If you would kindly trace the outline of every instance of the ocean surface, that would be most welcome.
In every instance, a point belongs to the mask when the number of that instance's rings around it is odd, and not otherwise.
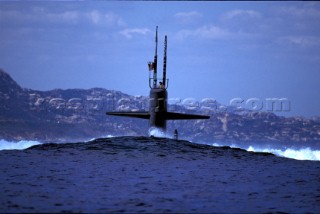
[[[252,146],[245,149],[224,146],[217,144],[197,144],[182,140],[178,141],[166,138],[136,137],[110,137],[92,140],[88,142],[50,144],[44,144],[34,141],[24,141],[13,143],[0,140],[0,212],[122,212],[127,213],[138,212],[205,213],[269,213],[320,213],[320,170],[319,151],[308,148],[296,149],[288,149],[256,148]]]

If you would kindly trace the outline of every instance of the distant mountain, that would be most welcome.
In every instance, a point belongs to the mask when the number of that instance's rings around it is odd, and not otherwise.
[[[97,137],[105,136],[110,134],[117,135],[145,135],[148,128],[148,122],[136,119],[132,119],[108,117],[104,114],[107,110],[111,111],[113,107],[117,106],[117,110],[125,109],[126,104],[133,99],[134,103],[130,103],[130,108],[134,109],[139,107],[137,100],[148,99],[130,96],[117,91],[113,91],[100,88],[93,88],[88,90],[78,89],[73,89],[63,90],[59,89],[48,91],[39,91],[28,89],[23,89],[6,73],[0,69],[0,139],[15,140],[28,139],[46,141],[55,141],[82,140]]]
[[[132,96],[116,91],[101,88],[83,89],[78,89],[39,91],[21,88],[8,74],[0,69],[0,139],[15,140],[25,139],[47,141],[56,141],[81,140],[109,135],[146,135],[148,128],[148,120],[106,116],[104,112],[114,110],[135,111],[148,110],[148,97],[140,96]],[[190,106],[182,104],[169,105],[169,109],[178,112],[203,114],[212,116],[209,120],[172,121],[168,122],[168,132],[172,133],[174,129],[179,129],[179,136],[186,139],[207,142],[234,142],[257,142],[284,143],[288,142],[302,145],[306,143],[320,146],[320,122],[318,116],[312,120],[299,117],[292,117],[288,118],[277,116],[270,112],[240,110],[230,107],[221,108],[221,105],[217,103],[213,106]]]

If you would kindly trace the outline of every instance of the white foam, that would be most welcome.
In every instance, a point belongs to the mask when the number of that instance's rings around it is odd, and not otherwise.
[[[279,149],[273,149],[267,148],[269,149],[263,148],[254,148],[253,146],[249,146],[247,149],[247,151],[258,152],[262,152],[275,154],[275,155],[283,157],[290,158],[298,160],[313,160],[320,161],[320,150],[313,150],[309,148],[296,149],[288,148],[283,150]]]
[[[100,137],[99,138],[112,138],[117,136],[111,135],[104,135]],[[98,139],[96,138],[92,138],[88,140],[85,141],[88,142],[92,141],[96,139]]]
[[[36,141],[31,141],[23,140],[16,142],[11,142],[4,140],[0,140],[0,150],[22,150],[30,147],[36,145],[41,144],[40,142]]]
[[[117,136],[111,135],[106,135],[108,136],[103,136],[103,138],[112,138]]]
[[[168,134],[164,131],[161,129],[153,127],[150,127],[148,131],[149,136],[159,137],[168,138],[172,138],[172,136]]]
[[[294,159],[299,160],[305,160],[320,161],[320,150],[313,150],[310,148],[293,149],[293,148],[278,149],[267,147],[269,148],[265,148],[262,146],[257,147],[255,146],[248,146],[250,147],[239,146],[235,144],[231,144],[233,145],[226,145],[231,147],[232,148],[239,148],[252,152],[256,152],[271,153],[277,156]],[[222,144],[216,143],[212,143],[208,145],[211,145],[216,147],[227,146]]]

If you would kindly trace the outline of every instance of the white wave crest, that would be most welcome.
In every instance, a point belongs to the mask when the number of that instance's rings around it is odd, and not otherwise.
[[[275,155],[283,157],[290,158],[298,160],[313,160],[320,161],[320,150],[313,150],[309,148],[298,149],[294,149],[288,148],[284,150],[278,149],[259,149],[252,147],[254,146],[249,146],[249,148],[245,150],[248,150],[246,151],[258,152],[262,152],[275,154]]]
[[[172,138],[172,136],[168,134],[164,131],[161,129],[153,127],[149,128],[148,132],[149,136],[159,137],[166,138]]]
[[[1,139],[0,142],[0,150],[22,150],[30,147],[36,145],[41,144],[41,143],[37,141],[33,141],[23,140],[16,142],[11,142]]]
[[[310,148],[302,148],[298,149],[288,148],[280,149],[270,148],[270,145],[268,148],[264,148],[260,146],[259,147],[251,146],[247,147],[241,146],[239,146],[235,144],[228,145],[224,145],[217,143],[212,143],[208,145],[210,145],[218,147],[225,146],[229,146],[232,148],[240,148],[250,152],[256,152],[271,153],[277,156],[282,157],[299,160],[305,160],[320,161],[320,150],[313,150]]]
[[[110,135],[104,135],[100,137],[97,137],[100,138],[112,138],[117,136],[112,135],[108,134]],[[88,140],[84,140],[87,142],[94,141],[92,140],[98,139],[96,138],[92,138]]]

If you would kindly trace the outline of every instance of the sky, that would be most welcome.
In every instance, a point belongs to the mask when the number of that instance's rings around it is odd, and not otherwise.
[[[164,36],[168,36],[167,76],[169,79],[168,98],[193,98],[199,101],[205,98],[214,99],[227,106],[233,98],[243,99],[243,105],[251,98],[258,99],[263,105],[268,98],[285,98],[290,101],[290,112],[274,112],[284,116],[302,116],[307,117],[320,116],[320,24],[320,2],[193,2],[101,1],[79,1],[75,2],[47,1],[16,1],[12,2],[0,1],[0,68],[10,74],[22,87],[40,90],[101,87],[112,90],[117,90],[132,95],[149,95],[148,79],[149,75],[147,62],[153,60],[155,45],[155,28],[159,25],[158,71],[162,71],[163,44]]]

